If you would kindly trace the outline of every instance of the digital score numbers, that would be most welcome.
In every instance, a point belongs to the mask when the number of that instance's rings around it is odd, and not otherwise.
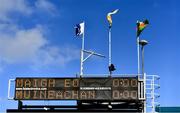
[[[120,77],[118,78],[16,78],[15,91],[15,95],[14,99],[17,100],[122,100],[137,99],[138,93],[138,81],[137,77]]]

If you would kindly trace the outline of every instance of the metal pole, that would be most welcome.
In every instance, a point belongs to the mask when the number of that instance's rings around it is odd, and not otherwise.
[[[144,48],[143,44],[141,48],[142,54],[142,78],[144,78]]]
[[[111,53],[112,55],[111,50],[111,28],[112,26],[110,24],[109,29],[109,67],[111,64]],[[108,107],[111,108],[112,108],[111,103],[110,101]],[[112,71],[110,71],[110,78],[112,75]]]
[[[141,59],[142,65],[142,76],[144,88],[143,94],[144,92],[143,96],[144,94],[144,100],[145,98],[144,103],[144,113],[146,113],[146,80],[144,70],[144,46],[146,45],[142,44],[141,45],[141,55],[142,61]]]
[[[155,81],[154,77],[153,75],[153,77],[152,80],[153,78],[152,83],[152,113],[155,113],[155,97],[154,92],[155,94],[154,89],[154,79]]]
[[[144,103],[144,113],[146,113],[146,73],[144,73],[144,100],[145,98]]]
[[[140,79],[140,56],[139,53],[140,55],[139,49],[140,45],[139,47],[139,37],[137,37],[137,50],[138,62],[138,79]]]
[[[109,26],[109,67],[111,64],[111,26]],[[110,77],[112,73],[110,70]]]
[[[84,52],[84,33],[86,32],[83,32],[82,41],[81,55],[80,66],[80,77],[84,76],[83,75],[83,64],[84,54],[83,50]],[[84,29],[85,29],[85,22],[83,22],[84,24]],[[84,31],[85,31],[85,30],[84,30]]]
[[[109,26],[109,67],[111,64],[111,53],[112,55],[111,50],[111,26]],[[110,78],[112,74],[112,71],[110,71]]]
[[[144,73],[145,75],[144,70],[144,45],[142,45],[141,48],[141,53],[142,57],[141,55],[142,59],[142,62],[141,60],[142,64],[142,76],[144,88],[143,94],[144,92],[144,100],[145,98],[144,103],[144,113],[146,113],[146,99],[145,94],[146,96],[146,90],[145,92],[146,88],[146,82],[145,77]]]
[[[85,26],[85,22],[83,20],[84,26],[84,30],[82,38],[82,45],[80,55],[81,53],[80,66],[80,77],[84,76],[83,75],[83,65],[84,55],[84,51],[83,53],[84,49],[84,40]],[[82,102],[78,100],[77,103],[78,106],[81,107]],[[80,109],[79,107],[78,109]]]
[[[144,73],[144,99],[145,97],[144,104],[144,113],[146,113],[146,101],[147,103],[146,98],[146,73]]]

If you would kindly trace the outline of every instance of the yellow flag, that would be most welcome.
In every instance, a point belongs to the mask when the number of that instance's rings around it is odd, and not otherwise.
[[[107,15],[107,19],[111,28],[112,25],[112,20],[111,15],[114,14],[115,14],[120,10],[118,9],[114,10],[113,11],[108,13]]]

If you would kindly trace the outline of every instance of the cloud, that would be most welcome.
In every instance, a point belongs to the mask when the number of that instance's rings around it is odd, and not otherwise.
[[[44,11],[50,13],[52,13],[56,11],[56,7],[50,2],[46,0],[38,0],[32,3],[33,5],[29,5],[30,2],[27,2],[27,0],[0,0],[1,4],[0,4],[0,71],[1,71],[3,67],[1,65],[18,64],[24,64],[28,65],[41,67],[42,66],[56,65],[61,66],[65,66],[65,65],[73,60],[77,59],[79,56],[79,52],[77,48],[73,46],[68,45],[64,46],[59,46],[61,47],[51,44],[51,43],[45,35],[46,33],[46,25],[31,25],[36,27],[26,28],[22,27],[24,23],[21,23],[21,27],[15,22],[13,22],[13,19],[21,19],[19,18],[14,18],[17,13],[21,15],[29,15],[29,18],[31,18],[31,14],[35,12],[37,11],[35,10],[41,11],[39,10]],[[15,13],[12,16],[11,13]]]
[[[36,54],[37,51],[38,53],[39,48],[46,44],[47,42],[43,36],[43,35],[40,28],[36,27],[31,29],[25,30],[20,30],[20,29],[15,31],[9,35],[10,34],[5,33],[1,33],[0,44],[0,51],[1,60],[2,58],[5,62],[10,63],[19,62],[24,61],[28,59],[32,59]]]
[[[56,6],[47,0],[37,0],[37,2],[35,2],[35,5],[38,10],[44,11],[50,14],[54,15],[55,12],[56,14]]]
[[[33,27],[35,28],[24,30],[26,29],[20,29],[16,28],[13,32],[12,30],[11,33],[0,33],[1,37],[0,38],[0,57],[1,61],[7,63],[7,64],[18,63],[33,63],[33,65],[45,66],[50,65],[59,65],[63,66],[73,60],[77,59],[79,56],[79,52],[77,48],[72,46],[69,46],[59,47],[51,45],[44,35],[44,32],[42,27],[40,26]]]
[[[40,12],[45,12],[54,16],[55,13],[56,15],[57,9],[56,11],[56,6],[47,0],[35,0],[37,1],[33,2],[33,5],[29,5],[31,4],[26,0],[0,0],[1,4],[0,2],[0,22],[10,22],[14,20],[12,19],[11,18],[14,13],[17,13],[22,14],[27,16],[28,15],[29,15]]]
[[[53,46],[49,46],[44,49],[40,50],[36,58],[35,65],[36,63],[36,67],[42,66],[46,66],[55,65],[64,66],[70,62],[79,58],[79,51],[76,47],[70,46],[59,47]],[[42,65],[39,65],[40,64]]]
[[[28,15],[32,13],[32,11],[31,7],[29,7],[27,2],[25,1],[27,0],[0,0],[1,4],[0,2],[0,21],[4,21],[6,22],[11,20],[9,17],[11,12],[15,12],[18,13],[16,12],[26,15]]]

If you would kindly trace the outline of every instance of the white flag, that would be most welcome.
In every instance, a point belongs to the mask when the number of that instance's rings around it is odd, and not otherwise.
[[[84,21],[83,23],[77,24],[75,28],[76,32],[76,36],[80,36],[80,35],[84,34]]]

